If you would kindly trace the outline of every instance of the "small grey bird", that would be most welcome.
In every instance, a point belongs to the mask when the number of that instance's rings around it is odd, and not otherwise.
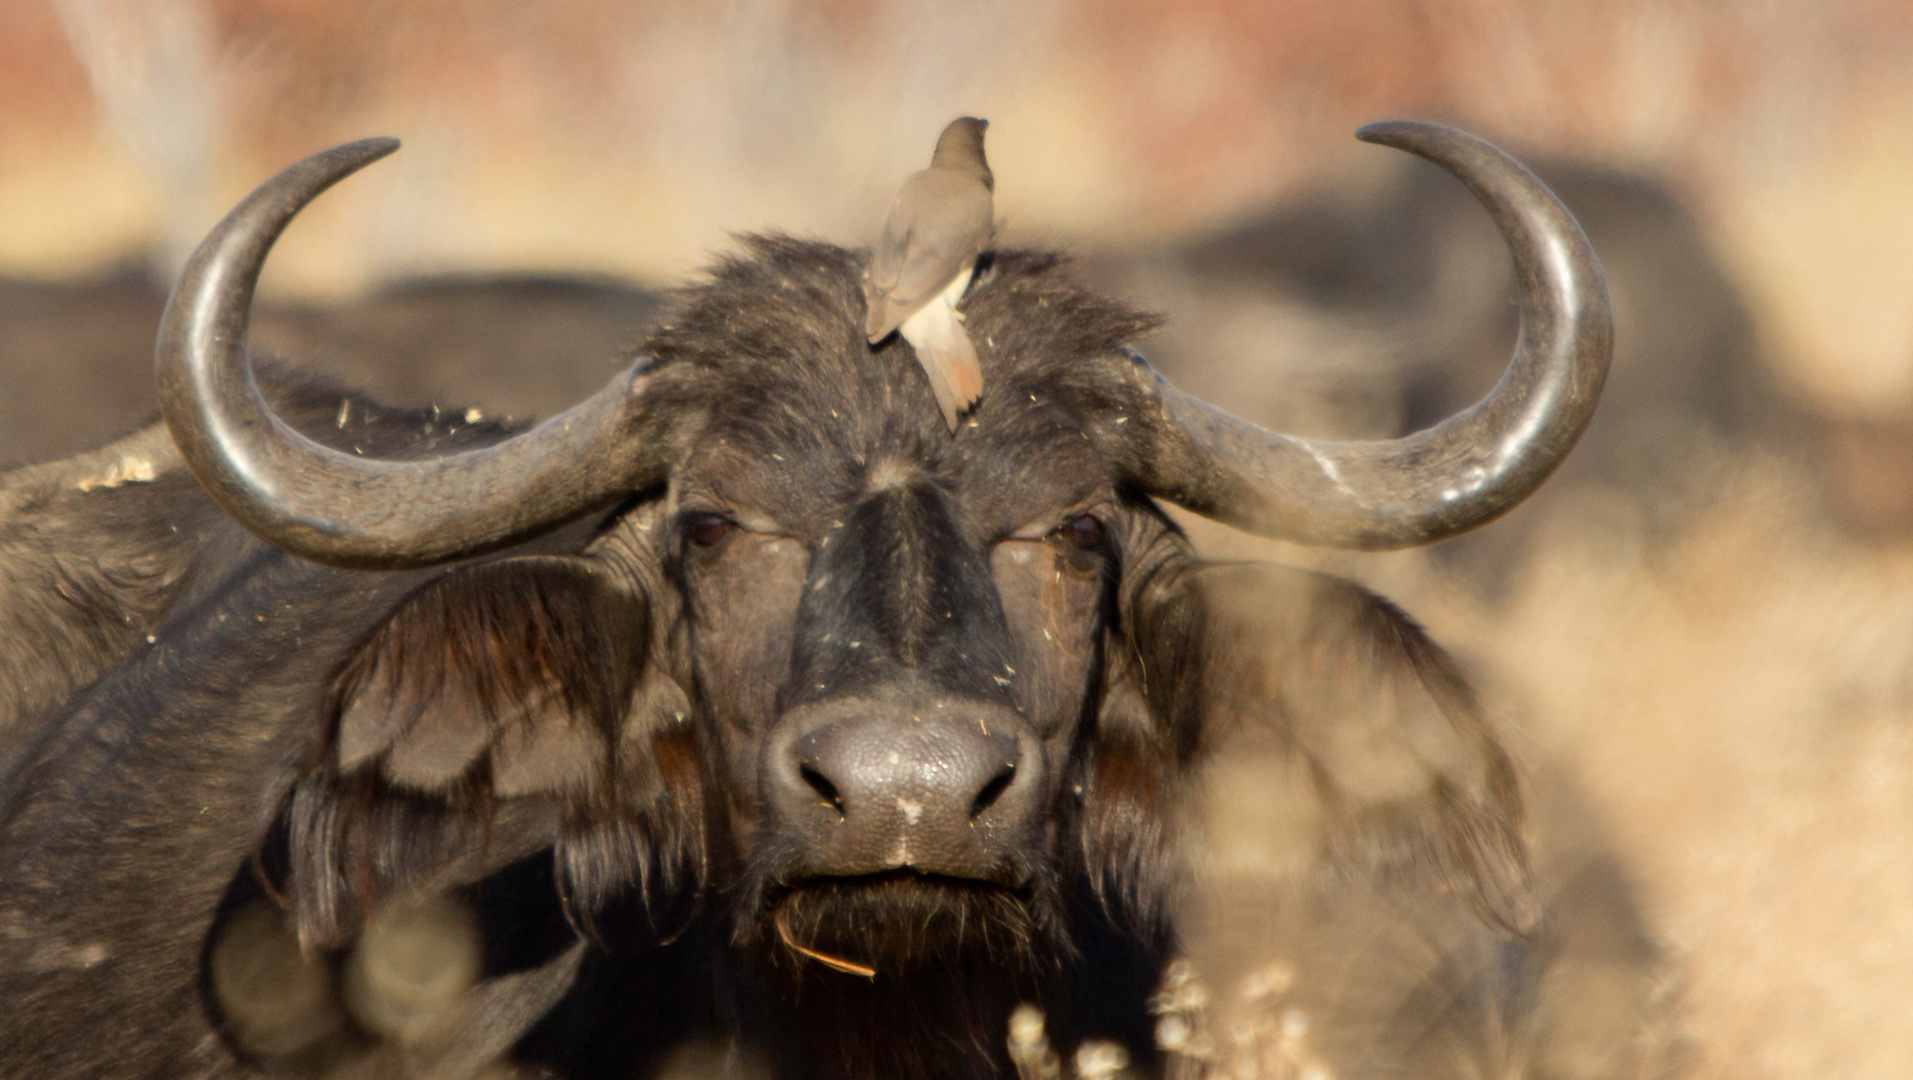
[[[872,346],[897,330],[911,345],[925,371],[949,427],[954,431],[962,414],[978,399],[983,387],[977,355],[956,306],[966,290],[980,254],[990,245],[993,233],[993,178],[982,148],[988,121],[964,116],[950,123],[940,135],[930,167],[907,178],[893,201],[863,279],[867,308],[866,332]]]

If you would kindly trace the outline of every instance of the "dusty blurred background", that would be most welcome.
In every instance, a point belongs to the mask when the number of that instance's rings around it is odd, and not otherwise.
[[[740,0],[692,5],[639,0],[0,0],[0,461],[67,453],[133,425],[150,409],[150,337],[171,271],[209,224],[249,187],[295,157],[367,133],[403,136],[406,149],[323,198],[291,231],[268,269],[257,343],[409,401],[545,414],[597,386],[681,282],[736,231],[779,229],[862,245],[951,115],[986,115],[1004,242],[1074,249],[1086,275],[1172,318],[1151,354],[1179,383],[1263,422],[1313,434],[1371,437],[1417,427],[1474,398],[1495,378],[1514,333],[1504,253],[1478,208],[1437,171],[1349,137],[1362,121],[1410,115],[1468,127],[1535,163],[1580,216],[1613,275],[1620,352],[1597,427],[1552,488],[1497,527],[1430,552],[1356,558],[1272,552],[1360,577],[1401,600],[1472,667],[1531,773],[1544,896],[1559,933],[1526,1002],[1502,1005],[1500,1052],[1425,1047],[1424,1068],[1467,1075],[1899,1078],[1913,1059],[1913,302],[1913,10],[1904,0],[1697,2],[1146,0]],[[1291,960],[1324,1000],[1356,995],[1380,940],[1343,907],[1313,920],[1282,883],[1283,852],[1219,799],[1206,857],[1214,890],[1189,944],[1216,969]],[[1403,983],[1451,987],[1368,1011],[1439,1028],[1470,982],[1435,977],[1467,951],[1430,933]],[[1193,523],[1212,550],[1271,554],[1270,547]],[[1268,917],[1255,904],[1271,888],[1304,915]]]

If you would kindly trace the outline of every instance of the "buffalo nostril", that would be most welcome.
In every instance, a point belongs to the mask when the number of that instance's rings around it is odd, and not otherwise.
[[[824,804],[831,807],[842,817],[845,811],[842,797],[833,783],[810,765],[805,764],[800,767],[800,776],[817,794]]]
[[[974,821],[993,805],[1009,787],[1014,778],[1015,762],[1009,762],[978,792],[971,809],[970,818]]]

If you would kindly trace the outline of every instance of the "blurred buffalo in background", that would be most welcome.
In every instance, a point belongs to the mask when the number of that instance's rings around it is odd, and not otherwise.
[[[265,306],[254,323],[254,340],[261,354],[285,356],[391,401],[477,408],[493,416],[528,418],[554,413],[602,384],[614,370],[619,355],[640,340],[664,305],[655,293],[608,279],[531,276],[430,279],[393,285],[352,304]],[[0,369],[10,390],[0,402],[0,462],[17,464],[71,454],[150,421],[157,413],[151,350],[166,296],[141,272],[132,271],[83,285],[0,279]]]
[[[1501,375],[1481,360],[1510,345],[1516,330],[1513,278],[1492,231],[1433,170],[1414,169],[1276,206],[1247,220],[1167,246],[1093,253],[1084,262],[1091,280],[1176,316],[1150,346],[1150,357],[1175,379],[1236,406],[1263,425],[1339,438],[1385,438],[1420,429],[1481,397]],[[1823,427],[1842,430],[1839,420],[1820,421],[1778,382],[1762,351],[1746,302],[1693,217],[1663,184],[1609,169],[1544,164],[1539,170],[1575,213],[1603,257],[1617,311],[1616,351],[1603,409],[1556,482],[1498,529],[1437,546],[1435,555],[1486,595],[1505,596],[1538,527],[1559,503],[1606,498],[1659,538],[1669,537],[1711,504],[1724,471],[1758,457],[1820,478],[1832,510],[1871,520],[1870,507],[1843,503],[1845,477],[1833,474],[1813,436]]]

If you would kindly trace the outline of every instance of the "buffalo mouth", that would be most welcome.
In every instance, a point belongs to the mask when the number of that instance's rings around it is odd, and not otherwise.
[[[759,932],[774,956],[794,967],[816,965],[847,974],[874,977],[943,962],[982,960],[994,966],[1029,969],[1056,955],[1060,941],[1055,906],[1049,891],[1037,886],[1014,888],[979,879],[953,877],[904,869],[866,875],[805,878],[767,890],[757,921]]]

